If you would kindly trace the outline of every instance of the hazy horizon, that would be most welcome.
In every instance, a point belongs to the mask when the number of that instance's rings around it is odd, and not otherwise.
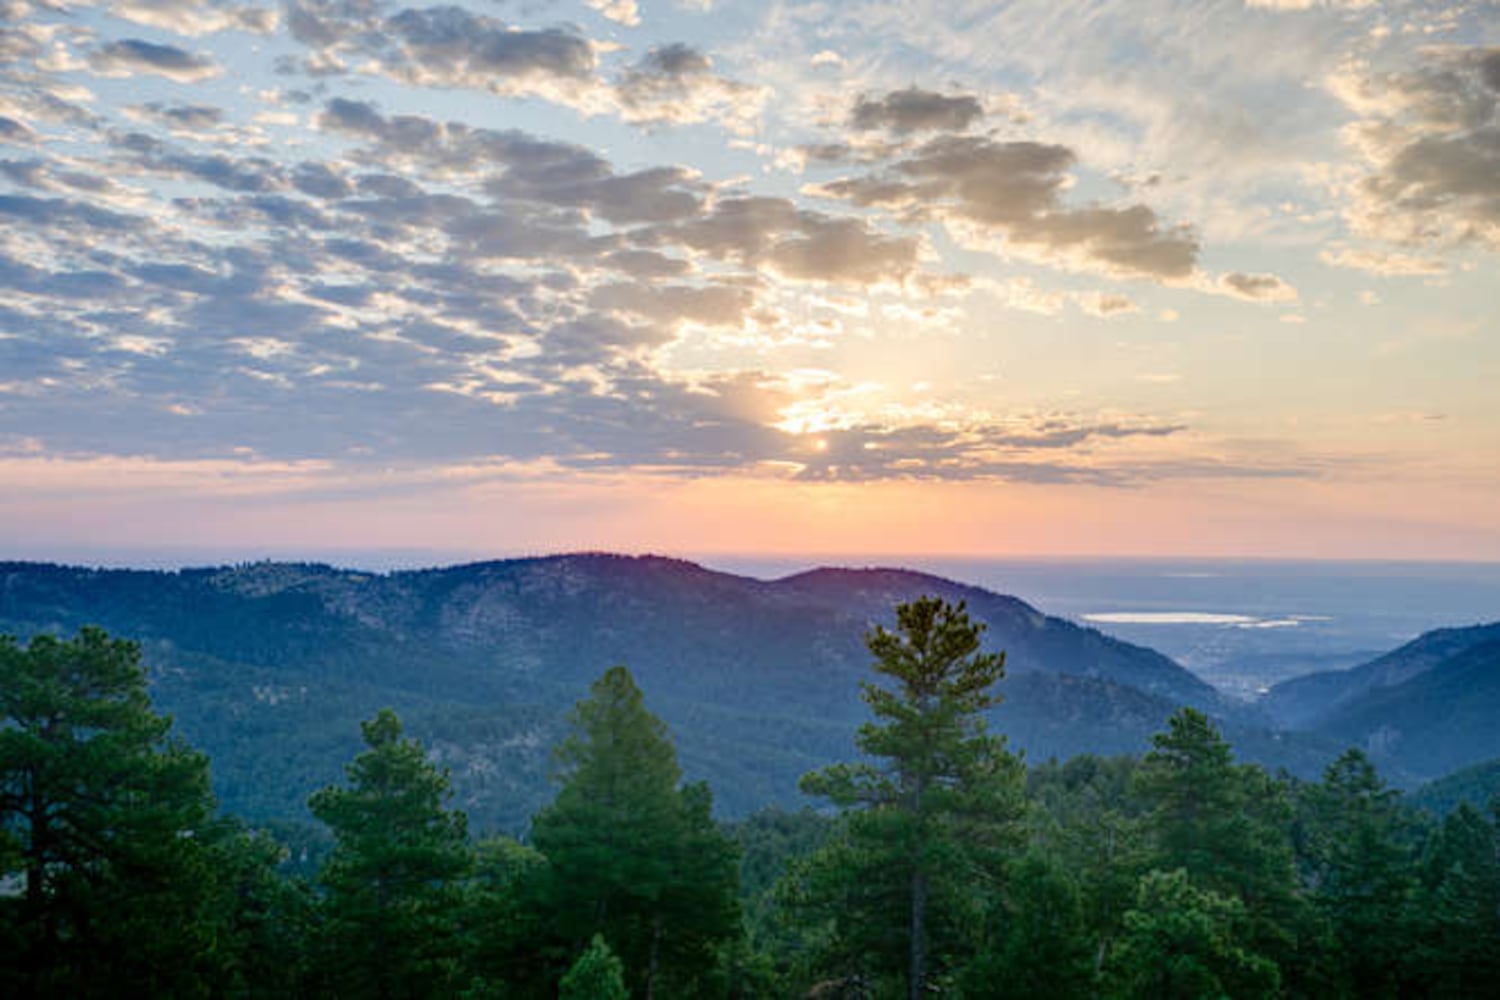
[[[961,567],[999,564],[1043,566],[1217,564],[1385,568],[1393,571],[1444,568],[1500,571],[1500,559],[1428,559],[1313,557],[1242,554],[1034,554],[928,554],[909,552],[811,552],[803,554],[585,547],[487,551],[456,549],[386,548],[343,549],[170,546],[33,546],[21,544],[0,549],[0,562],[30,562],[117,569],[187,569],[264,562],[321,564],[344,570],[386,572],[445,568],[465,564],[598,553],[613,555],[675,559],[697,564],[710,569],[767,580],[817,568],[899,568],[938,573],[925,567]]]

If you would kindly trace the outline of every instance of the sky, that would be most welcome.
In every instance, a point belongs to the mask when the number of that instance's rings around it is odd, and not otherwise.
[[[701,555],[1241,556],[1500,561],[1500,3],[1357,0],[756,0],[483,0],[420,7],[407,0],[0,0],[0,556],[105,561],[113,553],[242,557],[405,552],[475,557],[589,549]]]

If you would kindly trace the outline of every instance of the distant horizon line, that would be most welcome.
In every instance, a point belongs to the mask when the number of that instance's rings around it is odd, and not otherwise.
[[[972,565],[1167,564],[1207,565],[1228,563],[1270,565],[1500,568],[1500,560],[1481,559],[1213,554],[1004,554],[785,552],[764,553],[717,551],[708,552],[614,549],[586,546],[540,550],[485,553],[412,547],[326,550],[310,548],[243,553],[204,547],[181,548],[153,546],[92,548],[85,550],[28,548],[14,554],[0,548],[0,562],[32,563],[91,569],[182,570],[261,564],[307,564],[360,572],[388,572],[453,568],[464,565],[588,555],[659,558],[689,562],[711,570],[743,574],[751,566],[801,567],[793,572],[823,568],[852,569],[921,569],[920,564]]]

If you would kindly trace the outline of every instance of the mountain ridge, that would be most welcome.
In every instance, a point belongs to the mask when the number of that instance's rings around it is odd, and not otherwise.
[[[1397,686],[1431,670],[1452,656],[1477,645],[1500,640],[1500,622],[1460,627],[1441,628],[1426,632],[1397,648],[1349,669],[1317,673],[1284,681],[1272,687],[1262,702],[1264,709],[1279,724],[1298,729],[1319,722],[1360,697],[1378,689]]]
[[[1081,752],[1141,752],[1177,706],[1190,703],[1217,716],[1267,763],[1311,775],[1333,754],[1314,738],[1279,739],[1258,729],[1259,718],[1159,653],[1042,612],[1018,598],[912,570],[820,568],[773,581],[722,573],[682,559],[593,552],[376,573],[312,563],[267,562],[176,570],[111,570],[0,562],[0,630],[25,635],[95,624],[143,643],[157,699],[214,761],[216,786],[228,806],[250,815],[295,813],[311,789],[338,779],[342,763],[357,746],[358,721],[389,705],[452,767],[459,795],[479,823],[514,828],[545,799],[548,749],[562,733],[567,710],[603,670],[619,662],[631,668],[652,706],[671,726],[689,776],[710,780],[725,811],[738,814],[768,802],[796,803],[796,779],[805,771],[853,753],[853,731],[866,716],[858,682],[872,677],[861,638],[873,622],[891,620],[895,604],[929,593],[965,604],[987,627],[986,648],[1006,651],[1009,673],[991,723],[1035,759]]]
[[[1419,776],[1434,779],[1479,761],[1500,756],[1500,650],[1500,638],[1464,646],[1431,666],[1398,683],[1374,687],[1346,701],[1321,718],[1320,730],[1350,743],[1363,746],[1378,764],[1399,760],[1404,768]],[[1500,627],[1483,631],[1500,635]]]

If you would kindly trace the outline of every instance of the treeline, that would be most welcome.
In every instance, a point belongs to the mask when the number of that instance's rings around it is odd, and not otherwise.
[[[329,844],[318,852],[220,814],[210,794],[207,759],[172,736],[169,721],[152,711],[137,645],[88,628],[72,639],[0,640],[0,995],[20,997],[680,998],[819,997],[1500,997],[1500,811],[1462,804],[1440,821],[1406,807],[1360,751],[1347,751],[1313,784],[1238,763],[1209,718],[1185,708],[1139,759],[1083,757],[1028,769],[983,723],[1004,669],[962,607],[926,598],[897,608],[895,625],[866,635],[877,676],[863,688],[871,712],[851,761],[805,776],[801,787],[824,805],[819,811],[764,811],[736,824],[715,823],[708,786],[683,782],[670,737],[624,667],[607,670],[573,712],[571,734],[556,750],[557,797],[533,817],[525,838],[473,835],[442,771],[388,710],[363,724],[364,750],[308,803]]]

